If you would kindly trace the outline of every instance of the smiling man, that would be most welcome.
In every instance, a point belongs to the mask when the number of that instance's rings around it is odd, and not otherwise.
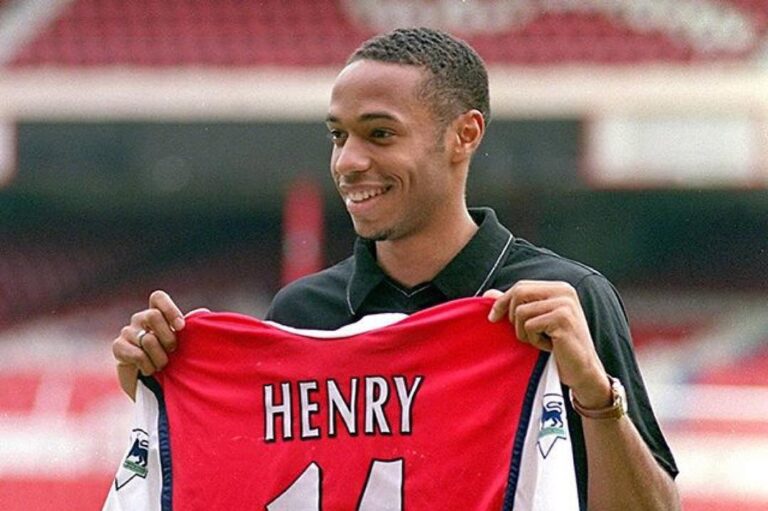
[[[407,66],[357,57],[339,75],[333,88],[327,123],[334,145],[331,161],[332,176],[360,237],[377,242],[376,259],[388,275],[409,288],[434,278],[436,268],[443,268],[469,240],[477,229],[463,201],[469,160],[480,142],[484,131],[484,114],[475,108],[461,112],[446,120],[440,119],[425,97],[429,91],[424,70],[414,65]],[[434,250],[433,242],[439,240],[445,250]],[[464,106],[455,105],[455,110],[463,110]],[[487,95],[481,101],[487,105]]]
[[[482,140],[490,114],[487,73],[481,59],[466,43],[432,29],[400,29],[365,42],[352,56],[335,80],[326,121],[333,143],[330,173],[359,235],[352,256],[337,265],[288,285],[276,295],[266,318],[291,327],[332,330],[380,311],[412,313],[458,298],[483,295],[496,298],[488,320],[512,322],[519,340],[553,353],[562,383],[572,395],[566,404],[582,510],[679,510],[679,500],[673,479],[678,470],[651,409],[633,353],[625,315],[615,288],[597,271],[517,238],[499,223],[492,209],[467,209],[465,193],[471,160]],[[123,389],[133,394],[138,370],[147,376],[164,367],[177,342],[175,332],[184,327],[183,316],[166,292],[153,292],[148,309],[135,314],[112,345]]]

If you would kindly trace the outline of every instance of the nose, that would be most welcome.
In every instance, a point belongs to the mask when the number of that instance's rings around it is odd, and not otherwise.
[[[332,169],[334,173],[341,175],[350,175],[348,174],[363,172],[369,169],[371,161],[364,142],[354,136],[349,136],[342,145],[334,146],[332,157]]]

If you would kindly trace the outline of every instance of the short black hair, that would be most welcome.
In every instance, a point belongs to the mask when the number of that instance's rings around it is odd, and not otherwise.
[[[382,62],[417,66],[426,69],[429,75],[418,92],[421,98],[431,102],[438,120],[446,125],[458,115],[472,109],[478,109],[483,115],[487,124],[490,120],[490,110],[488,77],[485,64],[475,50],[462,40],[444,32],[429,28],[400,28],[372,38],[363,43],[348,59],[347,64],[364,59]]]

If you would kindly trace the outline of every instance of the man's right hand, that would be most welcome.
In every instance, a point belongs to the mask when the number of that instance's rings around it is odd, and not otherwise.
[[[177,345],[176,333],[184,328],[184,316],[167,293],[159,290],[152,293],[149,298],[149,308],[134,314],[131,318],[130,323],[122,328],[120,334],[113,342],[112,351],[117,363],[118,378],[122,389],[133,399],[135,395],[138,373],[148,376],[165,367],[168,362],[168,354],[173,352]]]

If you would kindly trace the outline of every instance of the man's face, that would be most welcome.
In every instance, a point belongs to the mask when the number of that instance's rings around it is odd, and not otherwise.
[[[332,177],[351,217],[356,231],[361,237],[377,240],[396,240],[426,231],[440,217],[434,213],[447,206],[446,196],[456,193],[463,194],[462,190],[456,191],[455,179],[451,179],[450,160],[442,142],[445,130],[441,130],[429,105],[418,99],[416,92],[424,77],[424,71],[417,67],[366,60],[359,60],[347,66],[338,76],[333,87],[327,123],[334,145],[331,160]]]

